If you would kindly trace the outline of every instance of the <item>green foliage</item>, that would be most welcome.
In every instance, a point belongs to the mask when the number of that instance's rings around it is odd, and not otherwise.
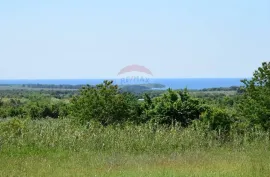
[[[243,94],[243,98],[240,105],[239,106],[239,111],[241,118],[249,122],[250,126],[251,127],[257,125],[259,125],[266,129],[270,129],[270,62],[264,62],[261,67],[258,68],[254,73],[252,79],[248,80],[247,79],[242,81],[245,85],[245,90]]]
[[[69,112],[68,107],[68,105],[62,101],[54,102],[50,100],[52,99],[39,95],[32,95],[29,100],[25,101],[21,101],[21,99],[14,99],[12,98],[5,102],[2,102],[2,104],[0,107],[0,118],[15,117],[19,117],[21,118],[25,117],[29,117],[33,119],[37,119],[49,117],[54,118],[63,117],[67,116]]]
[[[3,100],[2,99],[1,97],[0,100],[0,106],[1,108],[4,104]]]
[[[56,118],[63,117],[67,116],[69,112],[68,107],[65,103],[59,102],[61,103],[52,103],[48,101],[44,101],[42,102],[33,102],[29,103],[26,108],[27,108],[28,114],[30,117],[30,118],[34,119],[47,118],[45,117]]]
[[[189,126],[195,120],[199,119],[203,122],[209,124],[211,130],[224,130],[229,131],[231,126],[238,127],[242,130],[245,128],[260,127],[266,129],[270,129],[270,63],[265,62],[254,73],[252,79],[248,80],[243,80],[244,86],[242,87],[216,88],[199,90],[194,90],[188,93],[187,89],[183,90],[152,90],[146,89],[156,86],[162,86],[157,84],[147,85],[126,86],[121,89],[111,81],[106,81],[96,86],[85,86],[75,93],[75,89],[80,87],[71,86],[39,85],[35,89],[41,87],[45,89],[59,89],[57,90],[33,90],[29,91],[25,84],[24,90],[9,89],[7,90],[0,90],[0,118],[18,117],[23,118],[28,117],[32,119],[53,118],[68,117],[70,115],[83,124],[93,121],[106,125],[130,123],[141,124],[149,122],[168,126],[180,123],[183,127]],[[143,100],[138,101],[138,98],[142,98],[142,92],[135,90],[147,90]],[[73,91],[65,91],[60,89],[67,89],[72,87]],[[125,92],[130,89],[137,95]],[[20,86],[11,86],[12,89]],[[69,98],[73,95],[72,99]]]
[[[157,155],[160,160],[160,154],[170,154],[169,161],[161,164],[172,164],[177,153],[181,156],[187,152],[191,153],[195,152],[200,153],[206,150],[222,150],[227,149],[231,152],[235,149],[240,154],[251,148],[254,152],[254,156],[258,156],[256,149],[260,148],[261,155],[269,161],[262,162],[252,162],[246,155],[242,160],[256,164],[255,169],[268,168],[265,162],[270,161],[264,153],[270,148],[269,130],[270,126],[270,63],[265,62],[258,69],[250,80],[243,80],[244,87],[217,88],[198,90],[190,93],[186,90],[146,90],[146,85],[125,87],[121,90],[111,81],[106,81],[96,86],[87,86],[76,92],[77,86],[59,85],[24,85],[25,90],[11,89],[18,86],[12,86],[7,90],[0,89],[0,157],[11,158],[11,162],[14,162],[14,152],[19,152],[23,156],[25,152],[34,154],[42,152],[63,151],[70,153],[75,151],[83,152],[83,156],[93,154],[99,155],[105,153],[110,156],[121,153]],[[263,176],[262,173],[253,173],[253,168],[248,175],[255,176]],[[198,154],[190,159],[197,164]],[[122,91],[136,92],[136,96],[129,94]],[[46,90],[29,90],[28,89],[44,88]],[[143,95],[144,100],[137,101],[142,97],[142,92],[147,92]],[[14,171],[13,165],[9,165],[12,173]],[[269,175],[269,170],[265,170],[265,176]],[[232,171],[237,171],[234,163]],[[65,90],[61,89],[72,89],[72,91]],[[70,101],[71,95],[75,96]],[[193,165],[196,170],[198,165]],[[77,154],[73,158],[78,159]],[[107,163],[108,159],[102,159]],[[22,176],[19,172],[16,176]],[[103,163],[102,168],[107,165]],[[69,162],[71,158],[66,158]],[[30,165],[25,162],[25,166]],[[72,119],[68,118],[72,115]],[[46,159],[44,163],[48,163]]]
[[[75,125],[70,119],[47,120],[31,120],[24,125],[21,133],[11,137],[8,133],[0,133],[0,176],[74,176],[189,176],[246,176],[269,176],[270,172],[269,163],[270,148],[269,133],[264,131],[246,131],[243,135],[235,133],[229,135],[229,140],[225,143],[216,132],[198,127],[192,126],[185,128],[178,126],[165,127],[161,125],[157,126],[151,124],[135,125],[109,126],[105,127],[90,123],[89,127]],[[153,131],[153,126],[155,126],[155,131]]]
[[[169,154],[185,152],[192,150],[204,150],[218,148],[222,147],[237,150],[254,145],[257,149],[259,145],[265,150],[270,148],[269,132],[262,131],[259,129],[254,129],[254,131],[247,131],[242,134],[238,134],[237,131],[232,131],[232,133],[228,134],[227,141],[224,141],[223,137],[219,135],[217,131],[212,131],[197,123],[185,128],[179,125],[168,126],[149,123],[139,125],[129,124],[102,126],[91,121],[87,127],[78,124],[74,124],[73,120],[69,119],[54,119],[32,120],[25,120],[15,118],[0,123],[0,140],[1,150],[8,150],[14,148],[19,149],[28,148],[31,150],[67,150],[71,152],[78,152],[85,151],[97,153],[98,152],[105,152],[144,153],[164,153]]]
[[[154,122],[161,124],[166,124],[168,125],[176,123],[181,123],[182,126],[187,126],[192,123],[193,120],[199,119],[200,115],[204,112],[205,108],[205,107],[200,101],[200,100],[192,97],[188,94],[187,90],[181,91],[174,91],[170,89],[168,89],[168,91],[164,94],[159,97],[152,99],[147,95],[144,97],[145,101],[142,106],[143,110],[143,114],[142,117],[151,121]]]
[[[133,97],[128,94],[123,94],[119,93],[118,85],[113,85],[113,81],[104,81],[103,84],[100,84],[95,87],[88,86],[84,87],[80,90],[80,94],[74,97],[71,101],[72,105],[71,107],[72,111],[72,115],[78,119],[81,123],[85,123],[91,121],[95,121],[99,122],[104,125],[119,123],[133,119],[136,112],[134,112],[134,106],[136,106],[136,101]]]
[[[16,137],[21,136],[24,129],[25,129],[25,124],[26,126],[27,119],[23,120],[18,118],[13,118],[8,120],[2,121],[0,121],[0,141],[2,138],[2,142],[4,138],[4,140],[8,140],[8,138],[12,138]]]
[[[201,119],[201,120],[209,126],[210,130],[216,130],[229,131],[232,125],[235,121],[234,117],[226,110],[224,109],[213,107],[209,107],[206,112],[202,114]]]
[[[138,96],[142,94],[143,93],[148,92],[152,92],[154,91],[150,89],[155,89],[160,88],[158,89],[165,88],[165,85],[159,84],[140,84],[132,85],[126,84],[128,85],[121,85],[119,86],[122,92],[128,92],[134,94]]]

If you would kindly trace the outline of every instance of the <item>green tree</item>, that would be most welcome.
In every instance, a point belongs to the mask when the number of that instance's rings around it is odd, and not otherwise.
[[[71,101],[72,116],[78,118],[81,123],[85,123],[91,121],[97,121],[104,125],[119,123],[130,120],[132,122],[136,115],[136,111],[134,107],[138,102],[129,94],[125,93],[121,93],[117,85],[113,85],[113,81],[104,81],[103,83],[96,86],[95,87],[87,85],[81,89],[79,95],[75,96]]]
[[[201,114],[205,111],[205,107],[201,102],[199,99],[194,98],[190,96],[186,89],[183,91],[174,91],[170,89],[168,89],[166,93],[160,96],[153,99],[146,95],[144,104],[142,105],[143,109],[143,115],[142,115],[144,119],[147,119],[160,124],[166,124],[168,125],[176,123],[176,122],[181,123],[182,126],[187,126],[192,123],[193,120],[199,119]]]
[[[239,106],[239,112],[241,117],[244,121],[248,121],[250,126],[259,125],[266,129],[270,129],[270,62],[263,62],[261,67],[260,67],[253,73],[253,77],[250,80],[246,79],[242,81],[245,85],[244,89],[243,98],[240,105]]]

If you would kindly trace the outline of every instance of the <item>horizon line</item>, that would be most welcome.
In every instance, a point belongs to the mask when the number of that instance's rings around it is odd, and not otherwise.
[[[39,78],[35,79],[37,78],[30,79],[24,78],[15,79],[11,78],[13,79],[0,79],[0,81],[18,80],[106,80],[115,79],[120,80],[123,78],[54,78],[46,79],[42,78],[38,79]],[[159,78],[149,78],[152,79],[239,79],[252,78],[250,77],[163,77],[165,78],[161,77],[157,77]]]

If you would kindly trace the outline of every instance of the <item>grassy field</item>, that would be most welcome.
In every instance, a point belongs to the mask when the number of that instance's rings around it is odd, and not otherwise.
[[[0,141],[1,145],[0,156],[0,176],[137,176],[252,176],[269,176],[270,172],[270,150],[269,134],[258,130],[243,134],[232,133],[226,143],[217,132],[207,132],[201,127],[192,127],[185,129],[178,127],[169,128],[150,125],[145,125],[139,126],[131,125],[108,127],[101,127],[95,124],[91,124],[86,127],[75,125],[70,119],[62,120],[54,120],[22,121],[14,119],[9,121],[5,121],[0,124]]]
[[[36,153],[31,153],[17,150],[13,152],[2,152],[0,156],[1,157],[0,174],[2,176],[76,176],[143,176],[216,176],[269,176],[270,172],[269,163],[270,165],[270,153],[260,150],[249,150],[245,152],[233,152],[217,149],[217,150],[205,152],[206,151],[194,151],[177,154],[166,155],[162,154],[153,155],[145,154],[137,155],[118,153],[105,154],[103,153],[70,152],[64,151],[47,151]]]

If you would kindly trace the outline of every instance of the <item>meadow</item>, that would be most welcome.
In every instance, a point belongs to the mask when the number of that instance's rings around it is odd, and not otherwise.
[[[105,127],[95,123],[91,123],[85,126],[78,125],[71,119],[62,119],[30,120],[11,119],[0,122],[1,127],[0,176],[269,176],[270,172],[270,149],[269,133],[256,129],[252,131],[244,132],[231,131],[225,140],[223,136],[215,131],[206,131],[205,127],[198,124],[185,129],[178,125],[171,127],[150,124],[138,125],[117,125]]]
[[[106,80],[101,84],[95,86],[47,85],[31,85],[13,86],[6,88],[0,89],[0,176],[58,176],[172,176],[251,176],[270,176],[270,94],[270,63],[264,62],[260,68],[254,72],[254,77],[250,80],[243,80],[244,87],[216,88],[197,90],[171,90],[146,90],[140,87],[130,86],[126,92],[111,81]]]

